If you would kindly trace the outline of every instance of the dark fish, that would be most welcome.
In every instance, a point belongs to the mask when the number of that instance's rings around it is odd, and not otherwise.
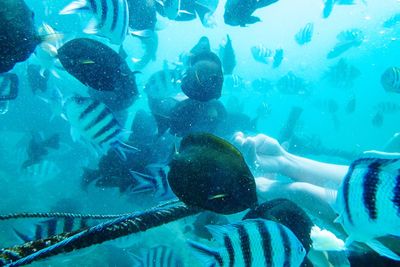
[[[190,240],[189,244],[201,258],[208,258],[204,263],[208,266],[219,266],[223,267],[232,266],[246,266],[250,267],[267,266],[300,266],[306,254],[306,252],[302,244],[289,228],[279,223],[261,219],[250,219],[240,222],[223,226],[207,226],[219,246],[215,249]]]
[[[151,114],[140,108],[136,113],[132,123],[131,129],[131,133],[129,137],[129,140],[134,146],[139,148],[140,144],[145,143],[151,143],[156,135],[157,133],[157,125],[155,120]]]
[[[330,67],[328,71],[325,72],[324,77],[327,79],[331,86],[339,88],[349,88],[353,87],[355,79],[359,77],[361,73],[358,68],[355,67],[349,64],[345,59],[341,58],[338,62],[338,63]]]
[[[149,107],[154,118],[157,124],[157,128],[158,136],[160,136],[164,134],[171,126],[171,114],[175,107],[179,102],[179,101],[171,97],[167,97],[169,98],[148,98],[148,101]]]
[[[210,42],[207,36],[202,36],[199,40],[197,44],[190,50],[190,54],[193,56],[197,55],[202,53],[211,52]]]
[[[210,134],[201,133],[187,135],[183,138],[180,144],[179,151],[175,153],[169,164],[168,182],[176,196],[186,204],[195,206],[222,214],[230,214],[242,211],[257,204],[257,199],[255,187],[255,181],[240,152],[232,145],[223,139]]]
[[[237,112],[230,112],[232,113],[227,113],[226,117],[219,126],[218,129],[217,133],[222,136],[227,136],[225,137],[231,136],[236,132],[240,131],[246,133],[256,133],[257,131],[257,125],[259,118],[258,116],[254,118],[252,118],[249,116],[243,113]]]
[[[348,50],[353,47],[357,47],[361,45],[364,39],[364,33],[359,29],[351,29],[340,32],[337,36],[337,40],[340,41],[336,44],[334,48],[330,50],[327,56],[328,60],[339,56]]]
[[[47,70],[44,71],[42,76],[40,73],[41,71],[41,66],[33,64],[29,64],[27,67],[27,77],[29,85],[33,93],[39,92],[43,93],[47,91],[47,84],[50,77],[50,72]]]
[[[154,247],[149,249],[144,253],[142,253],[141,257],[138,256],[134,256],[134,260],[137,262],[135,266],[142,267],[183,267],[184,265],[182,260],[179,255],[174,252],[172,248],[162,245]]]
[[[198,237],[210,240],[212,239],[212,236],[210,232],[207,228],[206,226],[209,225],[225,225],[229,223],[228,219],[224,216],[217,213],[212,212],[208,211],[205,211],[196,216],[196,218],[189,230],[193,232],[193,234],[197,236]]]
[[[310,42],[312,38],[314,29],[314,24],[312,23],[307,23],[303,28],[299,30],[295,36],[296,43],[297,42],[299,45],[303,45]]]
[[[244,27],[248,24],[253,24],[260,21],[260,18],[256,17],[257,16],[252,16],[253,12],[260,8],[268,6],[274,3],[278,2],[278,0],[263,0],[259,1],[255,0],[227,0],[225,5],[224,20],[225,24],[232,26],[237,26]]]
[[[32,133],[32,137],[30,141],[29,142],[27,149],[27,153],[28,159],[24,162],[22,164],[21,168],[24,169],[32,165],[40,163],[48,154],[49,153],[49,149],[53,149],[55,150],[59,149],[59,134],[54,134],[45,140],[41,135],[36,133]]]
[[[154,31],[156,28],[157,19],[156,12],[156,0],[127,0],[129,8],[129,27],[134,34],[137,31],[142,31],[149,30]]]
[[[398,14],[395,14],[386,20],[384,21],[383,26],[383,27],[387,28],[391,28],[396,26],[400,21],[400,13],[396,13]]]
[[[100,92],[90,91],[90,94],[96,99],[102,101],[114,111],[124,109],[130,106],[135,100],[138,94],[138,91],[135,79],[135,73],[130,70],[125,60],[118,55],[115,51],[98,41],[86,38],[78,38],[64,44],[58,51],[58,57],[66,71],[67,71],[85,85]]]
[[[34,23],[34,14],[28,7],[23,0],[2,0],[0,3],[0,26],[0,73],[8,72],[13,68],[16,63],[24,61],[29,58],[34,51],[37,45],[39,45],[46,37],[40,37],[37,32]]]
[[[190,98],[199,101],[208,101],[214,99],[220,99],[222,92],[222,87],[224,79],[222,68],[222,64],[220,60],[217,55],[211,52],[205,52],[192,56],[190,60],[191,63],[185,74],[182,79],[181,90]]]
[[[132,58],[133,64],[134,62],[135,69],[142,69],[146,66],[147,66],[150,61],[155,61],[158,48],[158,35],[155,31],[149,30],[145,30],[145,34],[143,37],[143,30],[141,34],[137,32],[132,33],[132,36],[139,38],[142,44],[142,45],[144,52],[141,56],[136,58]]]
[[[0,102],[5,101],[13,100],[18,97],[19,87],[19,80],[17,75],[12,73],[6,73],[4,74],[0,74],[0,82]]]
[[[345,107],[345,111],[347,114],[351,114],[354,113],[354,112],[356,108],[356,97],[353,95],[348,101]]]
[[[391,92],[400,93],[400,68],[396,67],[391,67],[387,69],[386,69],[382,75],[381,78],[381,83],[386,92]]]
[[[216,100],[213,100],[206,102],[197,101],[192,99],[187,99],[180,102],[171,110],[170,115],[170,133],[175,134],[178,136],[184,136],[190,133],[201,132],[207,132],[214,133],[225,119],[226,115],[226,111],[222,103]]]
[[[90,11],[94,16],[87,26],[84,32],[90,34],[97,34],[107,38],[114,44],[120,45],[124,40],[128,32],[129,13],[127,0],[81,0],[77,1],[74,1],[59,12],[63,15]]]
[[[224,75],[228,75],[232,74],[233,71],[236,66],[236,60],[235,53],[233,49],[231,40],[229,36],[230,35],[227,35],[227,39],[225,45],[221,45],[220,47],[219,54],[220,58],[221,58]]]
[[[384,121],[384,117],[382,113],[380,112],[378,112],[373,116],[372,121],[372,125],[375,127],[380,127],[382,126]]]

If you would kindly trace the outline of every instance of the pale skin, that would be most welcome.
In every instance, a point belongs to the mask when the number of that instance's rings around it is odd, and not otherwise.
[[[288,152],[281,146],[277,140],[263,134],[247,137],[243,133],[239,132],[234,135],[234,144],[241,150],[246,161],[251,168],[255,170],[256,176],[261,176],[256,178],[257,191],[260,202],[277,198],[286,198],[293,201],[310,212],[310,214],[323,220],[325,224],[331,225],[333,229],[338,227],[333,222],[337,216],[332,207],[335,198],[335,194],[348,170],[348,166],[325,163],[312,160],[294,155]],[[283,182],[268,178],[263,176],[271,176],[271,174],[280,174],[291,178],[293,182]]]

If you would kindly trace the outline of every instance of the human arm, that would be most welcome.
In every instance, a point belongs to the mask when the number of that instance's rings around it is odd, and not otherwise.
[[[298,182],[304,182],[323,187],[329,187],[333,189],[337,189],[348,170],[348,166],[325,163],[294,155],[288,152],[281,146],[277,140],[268,136],[261,134],[251,137],[245,137],[243,133],[239,132],[234,135],[234,142],[242,152],[248,164],[259,172],[270,173],[278,173],[289,177]]]

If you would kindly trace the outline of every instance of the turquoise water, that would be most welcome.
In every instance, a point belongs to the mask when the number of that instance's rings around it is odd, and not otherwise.
[[[298,153],[316,160],[348,165],[354,158],[335,156],[328,152],[337,149],[356,154],[368,150],[383,150],[387,142],[400,129],[399,110],[383,112],[384,119],[381,126],[374,125],[373,119],[377,112],[377,105],[390,102],[400,107],[400,94],[386,92],[381,85],[381,75],[388,67],[399,66],[400,50],[400,24],[387,29],[382,26],[383,22],[400,11],[400,2],[393,0],[376,0],[358,1],[353,5],[336,5],[328,18],[322,18],[323,0],[308,0],[298,1],[282,0],[270,6],[258,10],[253,14],[261,18],[261,22],[245,27],[233,27],[224,24],[223,17],[225,1],[221,0],[214,14],[216,24],[215,28],[206,28],[197,20],[181,22],[159,18],[160,29],[158,33],[159,45],[155,61],[152,61],[135,76],[140,95],[137,101],[122,116],[126,128],[130,129],[135,114],[140,108],[150,112],[143,89],[151,74],[162,69],[163,61],[177,62],[180,54],[189,51],[198,41],[201,36],[208,36],[212,51],[216,52],[229,33],[236,56],[237,65],[233,73],[241,77],[244,85],[240,88],[228,88],[225,80],[221,100],[228,112],[239,110],[251,118],[257,117],[257,108],[263,101],[270,110],[267,115],[257,120],[256,130],[248,134],[263,133],[277,139],[293,106],[301,107],[303,111],[295,131],[297,135],[308,139],[310,143],[326,147],[325,153],[319,153],[310,148]],[[151,194],[132,195],[114,188],[102,188],[91,185],[86,191],[81,188],[81,176],[85,167],[96,168],[100,156],[94,154],[86,142],[75,142],[71,139],[69,123],[60,117],[51,118],[53,110],[50,105],[33,93],[27,81],[26,68],[28,64],[39,64],[38,58],[33,54],[27,61],[18,63],[10,72],[19,76],[19,96],[10,102],[8,111],[0,116],[0,170],[1,192],[0,213],[50,211],[58,201],[75,202],[80,213],[117,214],[143,210],[159,203]],[[130,237],[130,241],[121,241],[123,248],[116,248],[116,243],[107,243],[72,254],[67,254],[38,263],[32,266],[132,266],[132,257],[128,255],[161,244],[171,246],[183,259],[187,266],[201,266],[200,261],[193,257],[186,245],[186,239],[196,238],[192,233],[185,234],[182,229],[193,222],[194,218],[190,217],[181,221]],[[62,16],[57,13],[70,1],[41,1],[25,0],[35,15],[36,28],[45,22],[65,35],[61,42],[84,36],[78,15]],[[20,166],[27,159],[26,150],[32,132],[39,133],[47,137],[55,133],[60,134],[60,148],[49,153],[45,158],[54,165],[50,172],[42,176],[24,172]],[[251,86],[251,82],[258,78],[268,79],[274,84],[290,71],[308,82],[312,90],[311,96],[285,95],[274,89],[257,93]],[[347,88],[335,88],[324,78],[327,71],[342,58],[361,72],[354,80],[354,85]],[[337,42],[337,36],[342,30],[359,29],[365,34],[361,45],[351,48],[336,58],[328,60],[326,56]],[[22,229],[30,233],[37,220],[1,221],[0,234],[0,247],[9,247],[22,242],[14,235],[13,228]],[[86,94],[87,88],[65,71],[59,70],[60,78],[51,76],[48,82],[48,88],[58,88],[65,98],[76,93]],[[251,47],[261,44],[271,49],[282,48],[284,52],[283,62],[277,69],[255,61],[251,54]],[[310,21],[315,25],[311,42],[300,47],[294,39],[295,34]],[[124,46],[127,53],[140,55],[141,45],[136,38],[127,38]],[[353,96],[356,100],[356,110],[350,114],[346,113],[346,105]],[[228,215],[230,222],[239,221],[243,214]],[[337,107],[334,116],[329,110],[329,101],[333,101]],[[119,47],[112,46],[117,52]],[[129,62],[133,71],[134,64]]]

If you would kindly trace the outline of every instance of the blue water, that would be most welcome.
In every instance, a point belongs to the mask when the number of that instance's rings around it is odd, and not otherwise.
[[[388,29],[382,27],[382,23],[392,15],[400,12],[400,2],[393,0],[368,0],[365,4],[360,1],[353,5],[336,6],[327,20],[322,18],[323,1],[319,0],[306,0],[300,1],[284,0],[265,8],[257,10],[254,15],[261,17],[261,22],[245,27],[232,27],[224,24],[223,17],[225,1],[221,0],[215,13],[217,27],[213,28],[204,28],[198,19],[186,22],[171,21],[159,18],[163,28],[158,32],[159,44],[156,60],[149,63],[136,77],[141,96],[129,109],[125,126],[129,128],[138,109],[149,110],[143,88],[150,76],[162,68],[163,61],[176,62],[180,53],[189,51],[197,42],[201,36],[207,36],[210,40],[212,50],[216,52],[228,33],[232,40],[237,62],[234,72],[244,80],[245,88],[233,89],[224,87],[221,100],[228,111],[234,111],[239,105],[247,116],[254,117],[261,98],[268,105],[271,111],[267,116],[258,120],[256,131],[277,138],[293,106],[303,107],[303,112],[295,131],[302,136],[316,138],[327,148],[358,152],[369,150],[382,150],[389,139],[400,130],[400,111],[384,115],[384,121],[381,127],[374,126],[372,120],[376,112],[376,105],[383,102],[391,102],[400,105],[400,94],[385,92],[380,82],[381,74],[390,66],[399,66],[400,50],[400,24]],[[20,80],[20,92],[18,98],[11,102],[7,113],[0,116],[0,183],[0,213],[47,211],[61,199],[71,199],[79,205],[81,213],[116,214],[146,209],[158,203],[150,196],[142,195],[138,198],[120,192],[116,189],[91,187],[85,193],[80,186],[83,166],[95,168],[99,158],[92,154],[85,143],[72,141],[68,122],[59,117],[51,121],[52,111],[50,106],[32,93],[26,78],[26,67],[28,63],[39,63],[33,54],[27,61],[17,64],[11,72],[17,74]],[[121,250],[114,248],[112,243],[97,246],[87,254],[66,254],[33,266],[130,266],[132,262],[127,251],[135,251],[160,244],[171,245],[179,252],[188,266],[201,266],[185,246],[186,235],[182,232],[183,227],[192,222],[193,217],[131,237],[131,247]],[[26,156],[26,151],[31,131],[43,133],[46,137],[56,132],[60,134],[60,149],[49,154],[49,158],[56,166],[49,176],[37,178],[23,172],[20,167]],[[78,15],[60,16],[57,12],[68,4],[69,0],[43,1],[25,0],[35,14],[35,23],[39,26],[44,21],[70,39],[82,30]],[[289,95],[272,92],[255,93],[251,88],[251,81],[258,78],[264,78],[275,82],[290,71],[312,84],[313,92],[312,97]],[[360,75],[355,79],[353,88],[334,88],[322,77],[329,68],[337,63],[340,58],[345,58],[347,62],[359,69]],[[365,38],[361,45],[350,49],[335,59],[327,59],[326,55],[337,42],[336,37],[341,31],[356,28],[363,31]],[[281,67],[274,69],[269,65],[256,62],[252,57],[250,47],[261,44],[272,49],[279,48],[284,49],[284,58]],[[37,219],[0,222],[0,247],[8,247],[20,242],[13,233],[12,228],[31,230]],[[85,86],[66,73],[62,72],[61,78],[50,77],[48,88],[59,88],[65,96],[85,90]],[[315,23],[312,42],[300,47],[294,40],[295,33],[309,22]],[[308,153],[303,154],[308,157],[333,163],[349,164],[351,159]],[[337,117],[338,126],[334,122],[324,102],[332,98],[338,105]],[[345,106],[351,96],[355,96],[357,103],[355,112],[350,114],[345,113]],[[127,38],[132,47],[141,48],[134,40]],[[236,221],[241,215],[230,215],[229,220]],[[121,257],[111,257],[111,253],[121,253]],[[45,7],[52,11],[45,16]]]

